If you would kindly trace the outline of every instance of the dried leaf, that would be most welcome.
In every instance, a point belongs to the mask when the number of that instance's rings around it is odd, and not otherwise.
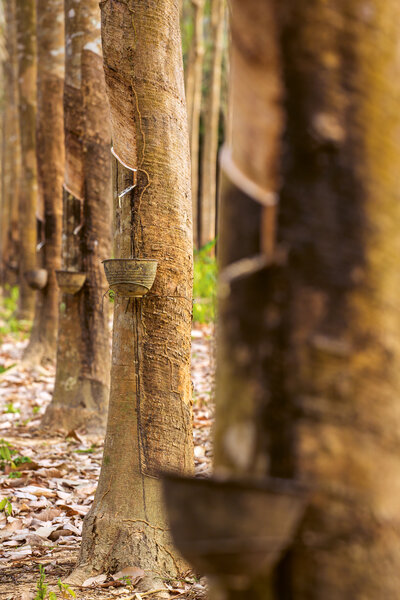
[[[48,536],[50,540],[55,541],[59,539],[60,537],[65,536],[69,536],[71,535],[71,531],[66,529],[59,529],[57,530],[53,530],[49,536]]]
[[[83,440],[81,439],[75,430],[70,430],[65,437],[67,439],[74,439],[79,442],[82,443]]]
[[[125,568],[118,572],[113,575],[112,576],[114,580],[118,580],[125,577],[129,579],[133,585],[139,582],[145,576],[145,572],[140,568],[135,566],[131,566]]]
[[[56,525],[51,525],[40,527],[35,531],[36,535],[40,536],[42,538],[49,538],[51,535],[59,526],[58,524],[54,524]]]
[[[23,527],[23,521],[20,519],[16,519],[14,520],[9,522],[5,527],[0,530],[0,539],[6,539],[12,535]]]
[[[102,574],[97,576],[88,578],[88,579],[83,582],[82,587],[90,587],[105,582],[107,578],[107,574]]]
[[[65,511],[68,516],[72,516],[77,515],[85,516],[89,510],[90,508],[89,506],[85,506],[74,504],[68,505],[70,506],[63,504],[59,504],[57,503],[58,506]]]
[[[21,491],[25,493],[31,494],[38,497],[44,496],[46,498],[53,498],[57,495],[56,494],[55,492],[47,488],[32,485],[28,485],[23,488],[21,488]]]
[[[57,508],[47,508],[34,516],[41,521],[48,522],[46,521],[51,521],[62,514],[61,510]]]
[[[22,547],[17,551],[12,552],[8,553],[8,556],[13,560],[18,560],[32,554],[32,549],[30,545],[26,545]]]
[[[36,462],[32,460],[29,461],[31,462],[22,463],[17,466],[16,467],[11,469],[11,472],[17,471],[21,472],[30,471],[35,471],[39,469],[40,469],[40,465]]]

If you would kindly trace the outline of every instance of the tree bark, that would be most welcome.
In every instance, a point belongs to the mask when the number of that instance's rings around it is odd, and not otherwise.
[[[264,311],[268,311],[268,267],[275,259],[275,235],[274,228],[279,180],[280,142],[283,126],[283,92],[278,41],[278,26],[273,3],[260,3],[256,0],[248,0],[245,4],[237,0],[231,2],[231,66],[230,97],[232,104],[232,129],[231,146],[224,147],[221,164],[222,174],[220,205],[218,258],[221,282],[219,304],[220,322],[217,349],[217,394],[215,436],[215,469],[241,475],[252,472],[261,476],[268,473],[268,457],[262,439],[265,433],[260,426],[259,415],[268,401],[268,391],[264,386],[265,355],[269,353],[268,332],[268,320]]]
[[[298,539],[276,573],[271,597],[319,600],[396,598],[400,587],[397,521],[400,465],[394,448],[398,437],[397,397],[399,388],[400,318],[398,303],[400,280],[397,259],[400,250],[399,155],[399,99],[398,9],[388,3],[338,2],[334,6],[322,1],[303,3],[288,1],[280,4],[283,30],[281,44],[287,99],[287,122],[284,181],[279,212],[278,246],[287,250],[287,264],[272,265],[254,289],[258,289],[265,311],[258,311],[259,299],[237,279],[222,277],[228,299],[222,301],[220,352],[226,363],[218,377],[216,449],[216,465],[227,472],[249,472],[246,463],[275,475],[309,480],[314,492]],[[221,238],[222,264],[240,256],[245,242],[231,234],[229,245]],[[238,318],[234,308],[229,312],[229,298],[249,309],[247,317]],[[242,152],[250,130],[234,131],[233,138]],[[241,21],[251,40],[256,39],[256,17],[249,28]],[[258,243],[248,244],[254,236],[245,236],[248,255],[257,251]],[[233,215],[234,202],[220,219],[230,231],[226,216]],[[260,379],[253,375],[259,351]],[[258,217],[241,227],[257,228]],[[242,93],[251,88],[247,80],[243,80]],[[236,153],[235,164],[246,164]],[[236,32],[233,20],[232,35],[234,49]],[[218,425],[224,420],[233,432]]]
[[[44,233],[41,252],[41,267],[47,270],[48,280],[46,287],[37,293],[36,311],[30,341],[24,355],[24,361],[29,364],[44,364],[55,361],[57,340],[58,320],[58,290],[55,271],[61,267],[62,190],[64,171],[63,91],[64,83],[64,12],[62,0],[37,0],[38,87],[37,130],[37,155],[39,187],[44,206]]]
[[[19,255],[18,222],[18,203],[21,163],[21,156],[18,107],[19,103],[18,94],[18,67],[16,29],[16,12],[15,0],[7,0],[4,6],[5,10],[5,33],[6,57],[2,65],[4,77],[4,94],[3,99],[4,103],[2,137],[2,170],[1,255],[1,280],[4,287],[16,285],[18,279],[17,275]]]
[[[191,165],[191,184],[192,204],[193,226],[193,241],[196,249],[199,243],[199,222],[198,205],[199,183],[199,143],[200,121],[202,90],[202,75],[204,51],[203,21],[205,0],[192,0],[192,4],[194,13],[193,18],[194,30],[191,47],[189,52],[185,83],[187,108],[189,127],[190,143]]]
[[[77,6],[73,0],[65,4],[66,32],[66,81],[64,101],[65,119],[66,162],[64,194],[63,239],[63,269],[86,273],[86,282],[76,295],[64,294],[60,314],[55,388],[53,398],[42,420],[42,426],[69,430],[84,426],[89,433],[101,433],[105,426],[109,388],[109,366],[110,356],[107,307],[103,308],[103,296],[107,288],[101,260],[109,256],[111,243],[111,190],[110,129],[100,45],[100,11],[96,0]]]
[[[230,136],[221,153],[221,176],[218,237],[219,286],[218,305],[216,416],[214,430],[214,469],[218,475],[263,479],[272,474],[270,459],[270,435],[266,436],[265,418],[272,400],[271,379],[279,386],[283,372],[270,365],[271,358],[280,346],[280,304],[285,296],[285,289],[275,241],[275,226],[279,184],[279,170],[281,155],[281,138],[284,125],[283,90],[279,41],[279,26],[274,2],[232,0],[230,4],[231,47],[230,52]],[[211,598],[224,600],[236,598],[270,599],[271,586],[269,574],[261,572],[259,576],[249,581],[245,590],[230,590],[228,581],[224,590],[211,589]]]
[[[160,468],[189,473],[193,468],[190,366],[190,345],[192,286],[192,243],[189,156],[186,109],[184,95],[178,0],[162,0],[156,4],[147,2],[107,0],[102,3],[102,35],[107,91],[110,105],[114,148],[117,157],[114,170],[115,257],[153,258],[159,262],[154,286],[143,299],[129,299],[117,296],[115,300],[110,404],[103,462],[99,484],[92,509],[85,520],[79,566],[71,578],[76,582],[94,573],[113,572],[132,564],[146,569],[147,585],[164,574],[175,575],[181,571],[182,563],[172,548],[165,518],[158,475]],[[119,199],[117,195],[131,185],[134,168],[138,168],[138,186]]]
[[[400,559],[398,530],[400,461],[395,449],[400,429],[398,412],[400,344],[400,314],[399,310],[400,278],[397,258],[400,251],[400,204],[398,177],[400,166],[400,115],[398,109],[400,99],[399,6],[391,2],[304,2],[284,1],[282,42],[288,100],[287,162],[278,237],[290,248],[288,270],[290,285],[286,309],[286,363],[285,384],[292,444],[284,449],[277,446],[272,459],[278,472],[290,467],[316,485],[313,499],[286,574],[291,598],[333,600],[397,598],[400,587]]]
[[[202,174],[200,213],[201,220],[200,227],[200,247],[202,247],[216,238],[216,211],[217,189],[217,159],[219,132],[220,100],[221,92],[221,72],[223,53],[223,39],[225,23],[225,0],[211,0],[211,37],[213,45],[212,51],[211,72],[204,122],[204,142],[202,156],[202,163],[201,176]]]
[[[37,186],[36,139],[36,126],[37,86],[36,82],[37,72],[36,39],[36,5],[35,0],[16,0],[18,67],[19,97],[19,118],[21,141],[21,186],[19,192],[19,212],[18,216],[19,226],[19,297],[18,316],[22,319],[33,319],[35,303],[35,293],[29,286],[25,277],[26,271],[34,269],[36,265],[36,216],[38,191]]]

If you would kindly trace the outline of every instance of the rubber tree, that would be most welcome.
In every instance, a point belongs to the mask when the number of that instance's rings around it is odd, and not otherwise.
[[[198,236],[199,228],[198,201],[199,189],[199,145],[200,119],[202,95],[202,82],[204,51],[204,43],[203,22],[204,16],[205,0],[191,0],[193,11],[193,34],[187,62],[185,87],[189,127],[191,162],[192,166],[191,173],[192,211],[193,219],[193,237],[194,245],[197,249],[199,242]]]
[[[231,477],[243,477],[263,480],[274,473],[270,460],[270,435],[265,422],[271,400],[271,377],[279,385],[281,373],[270,366],[272,355],[279,341],[281,278],[280,259],[275,230],[280,180],[281,140],[284,124],[282,71],[279,47],[279,27],[274,2],[230,0],[230,74],[229,89],[230,135],[220,155],[221,180],[219,206],[218,245],[219,280],[218,303],[216,413],[214,432],[214,469],[216,474]],[[245,590],[228,591],[211,588],[212,598],[237,598],[270,599],[270,575],[261,572],[260,577],[248,583]]]
[[[29,344],[24,355],[24,361],[31,364],[54,362],[56,353],[58,322],[58,290],[55,271],[61,267],[62,188],[64,173],[64,131],[63,122],[64,54],[64,6],[62,0],[37,0],[38,94],[37,119],[37,159],[39,188],[44,207],[43,238],[40,242],[41,249],[39,253],[40,267],[47,270],[47,285],[37,293],[35,316]]]
[[[67,293],[62,294],[58,335],[56,377],[53,397],[42,420],[42,427],[68,430],[83,427],[90,433],[102,433],[105,426],[109,387],[109,365],[110,357],[107,303],[103,306],[103,296],[107,289],[101,260],[109,256],[111,243],[111,187],[110,128],[100,45],[100,11],[96,0],[79,4],[70,0],[65,3],[66,47],[64,110],[66,162],[63,197],[63,235],[62,252],[63,270],[86,273],[86,280],[81,290],[74,295]]]
[[[18,206],[21,156],[20,151],[19,117],[18,112],[18,64],[17,53],[15,0],[8,0],[4,3],[5,33],[5,58],[2,63],[4,87],[3,102],[2,149],[2,175],[1,212],[1,281],[4,286],[8,287],[16,284],[18,280],[17,272],[19,255],[18,246]]]
[[[230,57],[231,65],[230,96],[232,120],[230,142],[224,146],[221,156],[221,182],[218,261],[220,272],[219,306],[220,316],[217,350],[217,396],[215,437],[215,470],[240,475],[253,472],[261,477],[268,473],[268,450],[262,444],[263,431],[259,417],[268,402],[269,392],[265,385],[263,368],[270,349],[268,329],[264,312],[268,310],[267,280],[275,260],[275,221],[279,185],[280,141],[283,129],[283,91],[278,40],[278,26],[272,3],[260,3],[256,0],[243,3],[233,0],[231,4],[231,42]]]
[[[396,258],[400,250],[400,193],[398,188],[400,127],[399,103],[400,99],[399,7],[393,2],[297,2],[289,0],[282,3],[282,48],[287,96],[287,146],[279,228],[280,243],[289,247],[287,300],[285,309],[286,335],[282,335],[287,367],[279,404],[286,413],[287,447],[277,445],[272,459],[277,472],[291,470],[314,484],[315,492],[308,514],[285,574],[281,573],[280,583],[290,582],[287,593],[298,599],[396,598],[400,588],[398,515],[399,507],[400,459],[394,450],[399,430],[398,396],[400,391],[400,314],[398,305],[400,275]],[[276,426],[275,440],[281,434]]]
[[[110,401],[102,469],[94,503],[84,522],[82,544],[78,566],[71,579],[76,582],[96,573],[117,571],[121,568],[134,565],[146,570],[145,586],[154,589],[155,579],[178,574],[184,567],[172,547],[165,518],[158,475],[160,469],[191,473],[193,469],[190,362],[192,295],[192,238],[189,146],[184,88],[178,0],[162,0],[156,3],[108,0],[102,2],[102,40],[108,99],[110,104],[114,151],[117,156],[114,165],[114,256],[125,258],[134,257],[157,259],[158,267],[155,282],[148,295],[141,299],[115,298]],[[134,176],[132,169],[137,169],[137,187],[118,198],[132,183]]]
[[[204,138],[201,161],[202,166],[201,171],[201,181],[200,220],[200,247],[202,247],[216,238],[216,212],[217,190],[217,157],[219,137],[219,127],[221,88],[221,76],[224,47],[225,12],[226,4],[225,0],[211,0],[211,33],[212,47],[211,68],[204,119]]]
[[[310,506],[298,538],[276,572],[275,582],[259,598],[334,599],[396,597],[400,586],[397,522],[400,461],[393,450],[398,434],[399,347],[400,317],[397,302],[400,285],[396,257],[400,249],[400,207],[397,180],[399,169],[399,98],[398,9],[389,3],[337,2],[295,2],[290,0],[279,4],[281,27],[280,43],[286,98],[287,125],[276,246],[271,265],[258,285],[258,295],[266,304],[259,320],[259,329],[269,333],[250,346],[259,352],[261,386],[254,386],[255,393],[264,393],[269,403],[251,402],[248,409],[258,420],[231,407],[227,428],[217,431],[216,463],[227,472],[247,470],[243,454],[257,472],[303,479],[311,484]],[[252,331],[244,317],[233,322],[231,342],[237,370],[220,371],[220,386],[230,372],[236,379],[235,390],[251,399],[251,380],[257,383],[256,376],[244,378],[246,366],[257,364],[240,347]],[[251,313],[256,314],[257,297],[246,293],[242,301]],[[254,12],[251,27],[253,40],[257,26]],[[234,453],[241,440],[243,451]]]
[[[18,207],[19,241],[19,296],[18,317],[22,319],[33,319],[35,304],[35,293],[29,286],[25,277],[26,272],[36,267],[36,215],[38,200],[36,149],[37,65],[36,38],[36,0],[16,0],[17,40],[18,70],[19,100],[19,119],[21,142],[21,174]]]

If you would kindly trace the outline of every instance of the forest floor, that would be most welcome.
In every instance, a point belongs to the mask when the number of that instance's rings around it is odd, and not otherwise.
[[[103,439],[88,438],[82,431],[71,431],[65,436],[56,431],[46,436],[39,428],[41,417],[51,399],[54,382],[54,368],[39,367],[28,370],[21,367],[18,362],[28,341],[21,339],[21,334],[2,335],[0,350],[0,600],[30,600],[47,598],[52,590],[58,598],[73,598],[73,594],[61,585],[74,565],[80,544],[80,536],[83,518],[92,503],[101,465]],[[192,335],[192,372],[194,407],[194,435],[196,472],[201,475],[211,470],[211,450],[210,433],[213,411],[214,381],[214,337],[213,326],[195,324]],[[139,594],[129,576],[123,581],[104,576],[93,582],[87,581],[83,587],[72,587],[76,598],[84,600],[111,598],[139,600],[153,598],[151,593]],[[170,598],[189,599],[205,597],[204,579],[199,581],[189,573],[186,579],[170,582]],[[43,566],[42,595],[38,595],[40,570]]]

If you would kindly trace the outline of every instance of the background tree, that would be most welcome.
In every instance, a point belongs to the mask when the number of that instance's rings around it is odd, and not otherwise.
[[[211,17],[210,22],[211,28],[212,54],[210,76],[208,84],[204,122],[204,133],[203,148],[201,160],[201,189],[200,216],[201,220],[200,227],[200,247],[204,246],[216,238],[216,209],[217,187],[217,158],[219,133],[222,63],[224,46],[223,42],[225,23],[225,0],[211,0]]]
[[[63,238],[63,267],[71,271],[83,271],[86,275],[85,285],[76,295],[63,294],[58,337],[56,378],[54,394],[42,421],[44,427],[56,427],[68,430],[83,426],[90,432],[101,432],[105,426],[109,385],[109,363],[110,357],[108,323],[108,311],[102,309],[102,297],[107,289],[101,261],[110,255],[111,235],[111,184],[110,131],[100,44],[100,13],[97,0],[91,0],[79,6],[71,0],[65,3],[66,33],[66,62],[64,99],[66,158],[64,193]]]
[[[19,103],[18,96],[18,64],[17,53],[15,0],[5,0],[4,5],[4,18],[5,56],[2,63],[3,77],[3,110],[2,133],[2,160],[1,213],[1,279],[4,286],[11,286],[17,284],[18,255],[18,207],[20,172],[20,140],[18,107]]]
[[[283,91],[278,43],[278,28],[272,3],[260,3],[256,0],[248,0],[245,4],[237,0],[231,2],[231,63],[230,100],[232,104],[231,139],[222,152],[221,169],[222,169],[218,258],[221,286],[219,304],[220,322],[217,347],[217,395],[215,437],[215,469],[239,475],[251,474],[261,476],[268,474],[268,453],[262,440],[265,435],[259,416],[268,404],[269,391],[266,385],[264,371],[271,347],[268,319],[268,289],[269,272],[275,259],[275,234],[274,229],[279,181],[280,142],[283,126]]]
[[[189,126],[191,161],[192,166],[191,172],[192,213],[193,217],[193,236],[195,249],[199,242],[198,236],[199,228],[198,208],[199,182],[199,137],[200,119],[202,95],[202,81],[204,49],[204,41],[203,24],[205,0],[191,0],[193,11],[193,35],[187,62],[185,84],[187,109]]]
[[[19,99],[19,118],[21,141],[21,177],[19,195],[19,212],[18,216],[19,230],[19,301],[18,314],[19,318],[28,319],[33,319],[35,300],[35,293],[29,286],[25,277],[26,272],[36,267],[36,227],[37,193],[36,136],[36,100],[37,86],[36,82],[37,70],[36,41],[36,0],[16,0],[17,38]]]
[[[94,573],[117,570],[131,564],[146,569],[147,582],[164,574],[175,575],[183,566],[171,547],[163,509],[158,471],[162,469],[191,473],[193,465],[190,365],[190,352],[192,293],[192,243],[189,154],[186,110],[184,94],[178,0],[161,0],[149,10],[147,4],[136,0],[125,3],[107,0],[102,3],[102,35],[107,91],[110,106],[114,148],[117,155],[114,174],[115,256],[150,258],[158,260],[158,270],[153,288],[145,298],[131,300],[117,296],[115,300],[110,402],[102,470],[93,506],[85,520],[79,566],[71,579],[78,581]],[[138,168],[138,186],[118,200],[118,194],[132,184],[133,168]]]
[[[64,71],[64,9],[62,0],[37,0],[38,92],[37,123],[37,158],[39,187],[44,206],[44,214],[42,248],[40,253],[41,267],[47,270],[48,282],[43,290],[38,291],[35,317],[29,345],[23,359],[31,364],[51,361],[55,360],[58,324],[58,290],[55,271],[61,267],[62,188],[64,168],[63,99]]]
[[[260,225],[270,228],[274,221],[263,218],[269,213],[245,206],[243,194],[230,194],[230,203],[222,203],[220,247],[222,270],[221,328],[215,461],[218,469],[226,472],[264,474],[305,479],[313,485],[313,495],[300,535],[276,572],[271,589],[254,590],[252,597],[335,599],[396,597],[399,589],[397,516],[400,504],[396,493],[400,472],[399,460],[392,450],[398,435],[397,411],[400,316],[396,300],[400,284],[398,268],[400,207],[397,179],[399,168],[399,69],[397,8],[376,1],[362,14],[360,3],[287,2],[280,5],[282,29],[280,42],[287,101],[287,130],[285,138],[284,175],[275,253],[265,247],[263,255],[272,257],[271,263],[250,257],[259,253],[261,241],[274,238],[259,232]],[[267,30],[273,33],[277,7],[270,3],[272,22],[261,25],[261,3],[232,3],[233,136],[233,161],[222,164],[237,187],[256,199],[257,189],[247,185],[243,173],[256,184],[260,158],[266,163],[255,138],[250,149],[245,143],[257,129],[235,127],[238,103],[251,101],[254,113],[262,84],[271,92],[280,85],[276,70],[250,80],[260,65],[260,50],[252,52],[257,39],[273,44],[273,36],[261,36]],[[240,87],[235,88],[235,52],[258,58],[242,74]],[[275,124],[264,101],[265,123]],[[271,46],[268,60],[277,54]]]
[[[270,443],[272,427],[265,423],[272,397],[270,378],[280,387],[283,371],[269,365],[275,348],[280,348],[278,327],[280,323],[279,300],[282,293],[278,251],[275,247],[275,224],[279,183],[280,145],[284,122],[283,93],[278,23],[274,2],[232,0],[230,4],[230,31],[231,37],[229,94],[231,106],[230,136],[221,153],[221,178],[218,244],[219,286],[217,345],[217,369],[216,412],[214,431],[214,469],[217,474],[263,480],[273,473],[270,462]],[[252,583],[245,592],[236,596],[263,600],[269,597],[270,580],[264,575]],[[282,436],[278,442],[284,446],[286,438]],[[274,421],[279,420],[280,412],[276,412]],[[293,474],[283,473],[287,478]]]
[[[271,459],[276,473],[291,471],[312,481],[316,491],[286,573],[280,576],[281,589],[286,580],[287,593],[298,599],[396,598],[400,588],[398,520],[400,461],[395,451],[399,430],[398,413],[400,340],[400,276],[397,261],[400,249],[400,209],[398,179],[400,164],[400,117],[398,109],[400,98],[399,5],[375,0],[367,6],[359,2],[288,2],[282,3],[282,45],[288,103],[287,155],[278,239],[290,249],[287,275],[289,286],[282,319],[287,325],[282,340],[286,366],[283,392],[275,402],[286,416],[280,427],[271,421],[269,430],[277,441],[285,430],[288,445],[276,444]]]

